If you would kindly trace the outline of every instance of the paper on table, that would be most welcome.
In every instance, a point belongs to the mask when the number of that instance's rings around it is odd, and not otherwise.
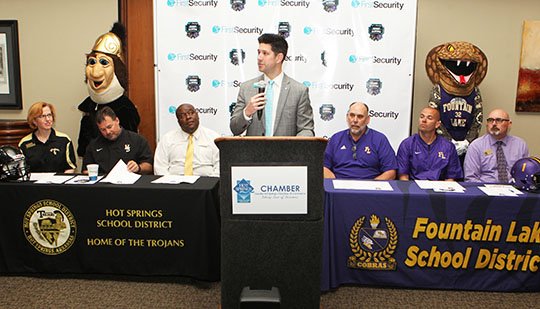
[[[484,184],[484,187],[493,188],[503,188],[512,192],[516,194],[525,194],[519,190],[511,185],[499,184]]]
[[[512,191],[514,190],[509,190],[508,188],[500,187],[490,187],[485,186],[481,187],[477,187],[488,196],[505,196],[516,197],[519,195]]]
[[[436,192],[449,192],[464,193],[465,189],[465,188],[461,186],[458,182],[452,181],[441,181],[419,180],[415,180],[416,184],[422,189],[432,189]]]
[[[191,176],[171,175],[165,175],[161,177],[151,182],[151,183],[168,184],[172,184],[187,183],[192,184],[196,182],[200,177],[201,176]]]
[[[65,184],[83,184],[85,185],[90,184],[94,184],[104,177],[102,176],[98,176],[97,180],[92,180],[94,181],[89,180],[89,176],[87,175],[79,175],[72,178],[65,182]]]
[[[40,173],[32,172],[30,175],[30,181],[38,181],[42,179],[47,178],[56,174],[53,172]]]
[[[52,175],[43,176],[38,179],[35,183],[40,184],[61,184],[69,180],[74,177],[76,176],[74,175],[55,175],[53,172]]]
[[[100,182],[106,182],[116,184],[133,184],[139,179],[141,175],[133,173],[128,171],[126,163],[121,159],[120,159],[113,168],[108,174],[106,178],[105,178]]]
[[[390,184],[386,181],[381,181],[359,180],[342,180],[334,179],[333,182],[334,189],[339,189],[362,190],[371,190],[390,191],[394,191]]]

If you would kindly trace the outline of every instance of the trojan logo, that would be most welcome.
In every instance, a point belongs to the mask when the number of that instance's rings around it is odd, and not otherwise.
[[[56,156],[60,151],[60,149],[56,148],[51,148],[49,151],[54,155]]]
[[[23,219],[23,231],[27,240],[40,252],[47,255],[58,255],[68,250],[75,241],[77,228],[75,220],[69,209],[58,201],[46,199],[32,204],[26,212]]]
[[[396,270],[396,261],[393,255],[396,249],[398,240],[398,234],[394,223],[389,219],[385,217],[385,223],[386,227],[380,227],[380,219],[375,215],[371,215],[370,220],[370,227],[364,227],[365,216],[360,217],[351,228],[349,242],[353,255],[348,257],[347,266],[353,268],[373,270]]]

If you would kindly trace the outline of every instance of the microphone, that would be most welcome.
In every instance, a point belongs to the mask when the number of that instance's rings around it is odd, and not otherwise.
[[[265,91],[266,86],[266,82],[264,80],[260,80],[260,81],[253,84],[253,87],[258,89],[258,93],[264,93]],[[260,121],[262,116],[263,111],[262,109],[258,110],[257,111],[257,116]]]

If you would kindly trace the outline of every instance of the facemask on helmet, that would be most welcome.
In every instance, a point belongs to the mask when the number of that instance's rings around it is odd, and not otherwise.
[[[26,159],[22,152],[17,148],[10,145],[4,145],[0,147],[0,181],[28,181],[30,178],[30,172],[26,163]]]
[[[531,191],[537,191],[540,187],[540,159],[536,157],[528,157],[517,160],[514,164],[511,170],[511,174],[512,178],[509,183],[513,184],[517,188],[522,190]]]

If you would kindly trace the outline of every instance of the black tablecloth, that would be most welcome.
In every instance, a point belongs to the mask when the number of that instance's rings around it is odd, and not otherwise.
[[[0,194],[2,201],[0,220],[0,273],[98,274],[161,276],[183,276],[212,281],[219,280],[220,268],[219,178],[202,177],[194,184],[151,184],[158,176],[143,176],[133,185],[94,184],[88,185],[17,183],[0,183]]]

